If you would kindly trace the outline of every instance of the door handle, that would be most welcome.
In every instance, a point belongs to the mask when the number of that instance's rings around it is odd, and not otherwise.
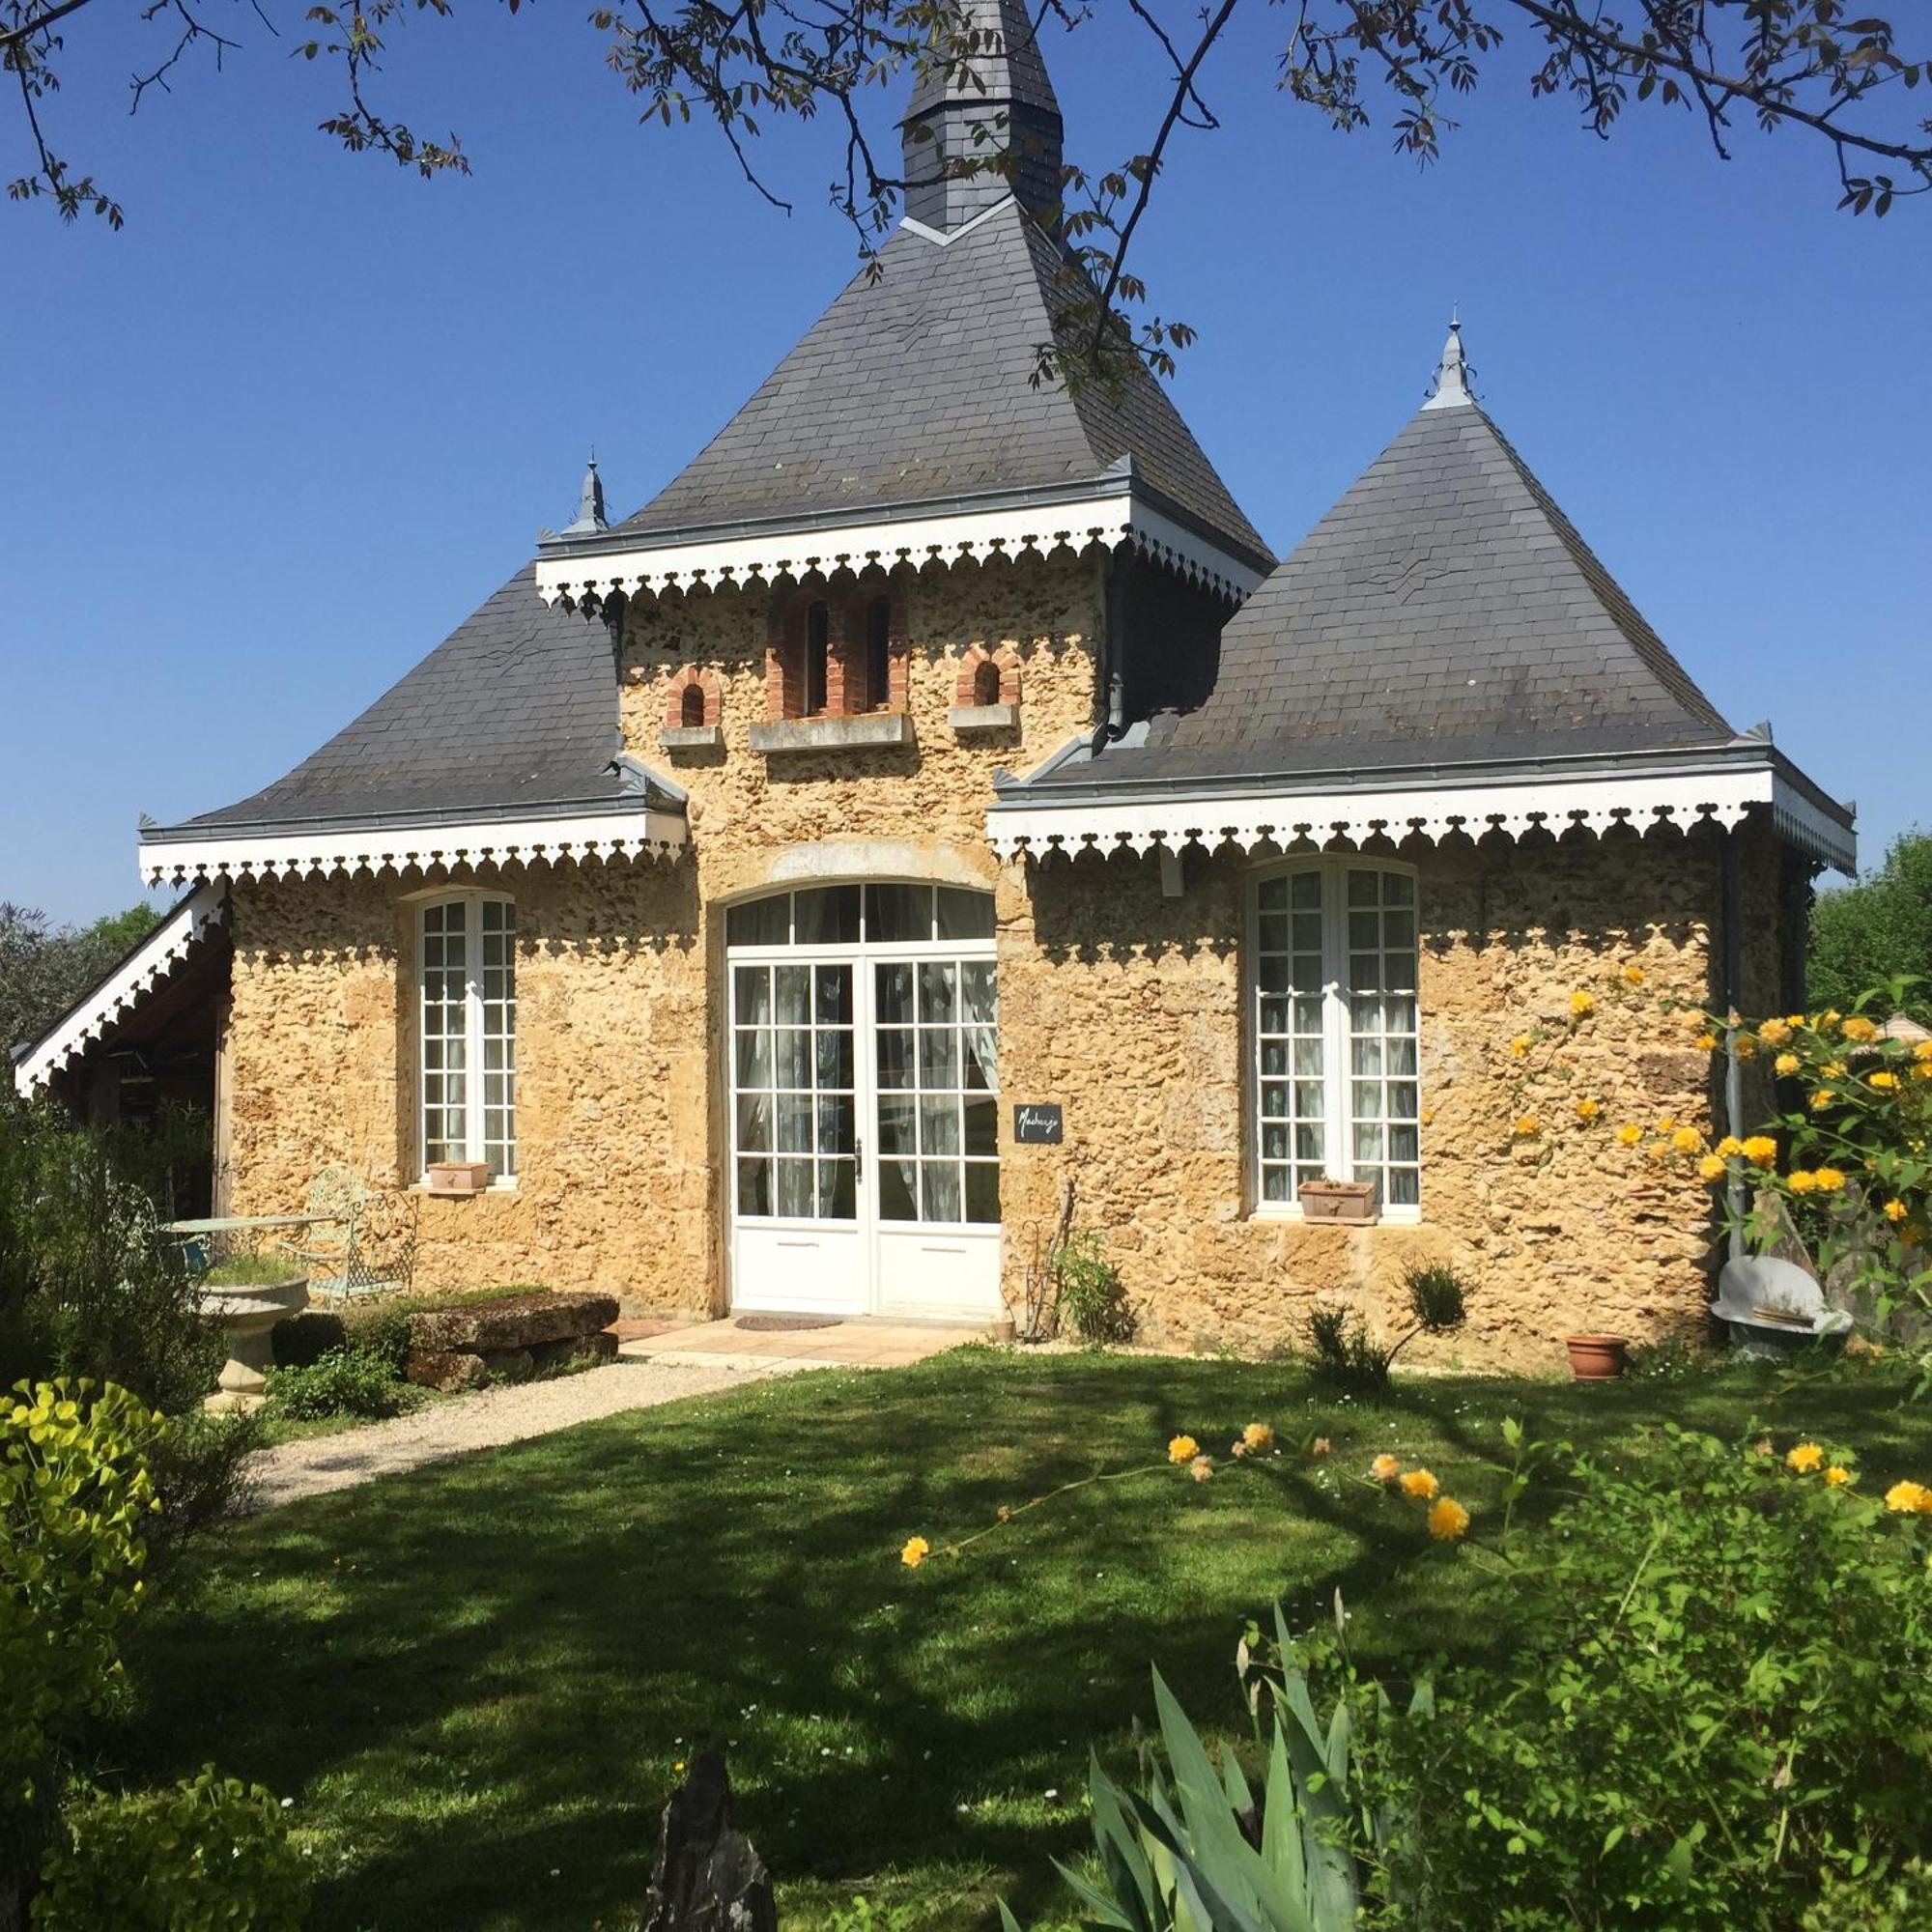
[[[855,1136],[854,1147],[855,1174],[855,1185],[863,1180],[864,1167],[865,1166],[863,1140]]]

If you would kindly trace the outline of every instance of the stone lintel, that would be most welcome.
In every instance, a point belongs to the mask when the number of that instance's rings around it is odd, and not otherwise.
[[[750,749],[767,755],[863,750],[912,745],[916,740],[910,712],[895,711],[844,716],[829,716],[753,724],[750,730]]]

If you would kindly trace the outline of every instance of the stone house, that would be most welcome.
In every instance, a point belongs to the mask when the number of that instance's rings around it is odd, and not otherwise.
[[[291,1211],[327,1165],[367,1178],[380,1239],[413,1241],[418,1281],[609,1287],[635,1308],[991,1319],[1022,1293],[1068,1184],[1156,1341],[1256,1351],[1293,1339],[1317,1297],[1348,1296],[1378,1321],[1410,1261],[1450,1259],[1476,1289],[1464,1360],[1548,1365],[1577,1328],[1654,1336],[1700,1321],[1716,1225],[1707,1188],[1613,1149],[1609,1121],[1667,1117],[1722,1132],[1736,1071],[1661,1021],[1658,995],[1757,1010],[1802,1000],[1804,914],[1819,868],[1853,866],[1852,818],[1755,731],[1727,725],[1476,402],[1453,327],[1429,403],[1279,565],[1159,386],[1142,371],[1075,392],[1030,381],[1070,272],[1042,217],[1057,194],[1061,116],[1018,0],[987,0],[982,87],[925,83],[908,110],[908,209],[873,277],[856,277],[711,443],[636,515],[611,523],[593,462],[577,519],[369,710],[286,777],[243,802],[140,835],[145,876],[188,888],[157,934],[17,1062],[19,1086],[86,1095],[159,1009],[207,1015],[223,1205],[232,1213]],[[1318,1178],[1372,1182],[1373,1225],[1319,1225],[1298,1197]],[[1016,145],[1011,176],[947,174],[979,122]],[[426,1192],[427,1165],[487,1161],[489,1190],[454,1200]],[[1604,1131],[1520,1131],[1526,1104],[1566,1112],[1589,1097]],[[1512,1038],[1535,1037],[1535,1088]]]

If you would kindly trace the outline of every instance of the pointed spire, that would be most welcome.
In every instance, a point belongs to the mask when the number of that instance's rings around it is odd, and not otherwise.
[[[1434,391],[1423,408],[1433,410],[1474,405],[1477,399],[1468,385],[1469,372],[1460,338],[1460,321],[1453,310],[1449,332],[1435,375]]]
[[[578,519],[557,535],[580,536],[604,532],[609,528],[603,488],[593,448],[589,456],[587,468],[581,488]]]
[[[1048,213],[1060,204],[1064,130],[1061,114],[1025,0],[949,0],[956,34],[934,50],[940,55],[965,52],[965,71],[943,59],[918,80],[902,126],[907,216],[928,227],[951,232],[1010,194],[1036,213]],[[1009,149],[1015,160],[1010,180],[991,171],[949,179],[943,170],[950,160],[980,158]]]

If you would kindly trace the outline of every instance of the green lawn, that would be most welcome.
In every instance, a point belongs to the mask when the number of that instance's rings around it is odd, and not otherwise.
[[[1026,1920],[1065,1914],[1047,1859],[1079,1849],[1087,1747],[1122,1750],[1156,1662],[1204,1722],[1235,1720],[1231,1652],[1243,1621],[1278,1597],[1304,1623],[1344,1591],[1362,1649],[1393,1668],[1508,1636],[1464,1597],[1472,1570],[1421,1534],[1418,1512],[1350,1480],[1381,1448],[1427,1462],[1492,1529],[1499,1418],[1511,1412],[1608,1457],[1653,1453],[1655,1424],[1670,1415],[1728,1433],[1768,1417],[1782,1441],[1804,1427],[1856,1445],[1870,1479],[1932,1475],[1932,1405],[1901,1409],[1896,1387],[1828,1383],[1779,1399],[1747,1373],[1592,1388],[1462,1378],[1410,1382],[1385,1406],[1325,1399],[1286,1367],[1091,1355],[1026,1357],[973,1349],[893,1374],[823,1373],[612,1419],[275,1512],[224,1532],[210,1584],[194,1603],[156,1613],[133,1661],[149,1695],[137,1773],[173,1774],[211,1760],[284,1794],[318,1872],[318,1927],[625,1927],[636,1922],[672,1767],[707,1740],[728,1742],[744,1822],[779,1879],[784,1922],[811,1925],[854,1893],[916,1902],[931,1924],[982,1925],[1002,1893]],[[1168,1468],[1065,1496],[953,1558],[905,1571],[897,1550],[917,1531],[940,1545],[1062,1481],[1157,1458],[1183,1429],[1219,1456],[1244,1422],[1272,1422],[1286,1454],[1197,1484]],[[1298,1451],[1317,1433],[1334,1443],[1321,1462]]]

